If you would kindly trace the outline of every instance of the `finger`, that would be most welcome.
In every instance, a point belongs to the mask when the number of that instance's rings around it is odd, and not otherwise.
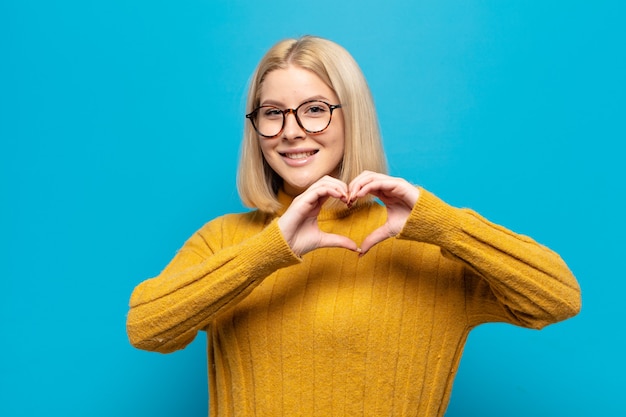
[[[363,193],[362,190],[365,185],[372,182],[377,175],[383,175],[370,171],[364,171],[353,179],[348,185],[348,203],[351,204],[355,202],[359,198],[365,196],[367,192]]]
[[[294,199],[288,210],[298,210],[304,217],[308,213],[312,213],[321,209],[321,206],[325,203],[328,198],[333,197],[347,202],[347,192],[340,182],[322,181],[314,184]]]
[[[349,238],[345,236],[334,234],[327,233],[323,233],[320,242],[320,247],[333,247],[344,248],[355,252],[359,251],[358,245],[354,241]]]
[[[381,242],[391,237],[386,227],[382,226],[373,231],[373,232],[364,239],[361,245],[361,256],[368,252],[372,247]]]
[[[357,192],[352,196],[359,198],[368,194],[374,195],[382,200],[386,203],[395,199],[401,201],[406,205],[410,207],[414,206],[419,196],[419,189],[403,179],[381,175],[369,178],[369,182],[362,184]]]
[[[354,178],[353,179],[348,185],[348,188],[362,181],[363,181],[363,179],[368,177],[375,173],[373,171],[369,171],[365,170],[366,171],[363,171]]]
[[[393,190],[406,184],[409,185],[403,178],[393,177],[387,175],[368,171],[365,171],[350,182],[349,191],[351,196],[362,197],[368,194],[372,194],[375,195],[385,191]]]
[[[317,181],[308,188],[304,193],[314,193],[318,195],[325,195],[340,199],[347,201],[348,193],[348,188],[346,184],[342,181],[333,177],[326,175]]]
[[[356,196],[361,197],[367,194],[379,195],[383,195],[388,192],[392,191],[400,186],[402,180],[396,178],[385,176],[371,176],[363,179],[365,180],[358,185],[358,191],[356,192]]]

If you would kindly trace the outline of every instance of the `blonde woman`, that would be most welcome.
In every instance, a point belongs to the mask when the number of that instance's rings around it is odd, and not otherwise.
[[[504,322],[537,329],[575,315],[580,309],[580,289],[575,279],[560,256],[529,238],[491,223],[471,210],[454,208],[424,189],[388,175],[372,98],[358,65],[343,47],[317,36],[280,41],[263,57],[251,81],[238,179],[240,197],[252,210],[246,213],[230,214],[214,219],[193,234],[159,276],[139,284],[131,296],[127,325],[130,342],[138,348],[166,353],[184,348],[203,330],[208,336],[210,416],[443,416],[467,335],[472,328],[485,322]]]

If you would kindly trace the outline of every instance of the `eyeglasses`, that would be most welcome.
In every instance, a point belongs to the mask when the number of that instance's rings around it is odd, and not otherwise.
[[[245,116],[250,120],[254,128],[259,135],[265,138],[273,138],[279,135],[284,129],[286,117],[289,113],[293,114],[299,126],[306,132],[310,134],[314,134],[322,132],[330,125],[332,118],[332,114],[335,109],[343,107],[340,104],[334,105],[318,100],[311,100],[303,103],[294,109],[287,109],[283,110],[275,106],[267,105],[260,106]]]

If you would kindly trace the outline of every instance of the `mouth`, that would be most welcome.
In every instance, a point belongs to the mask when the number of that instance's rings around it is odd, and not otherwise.
[[[283,152],[279,153],[281,156],[292,160],[302,160],[314,155],[319,151],[317,150],[312,150],[314,151],[300,152]]]

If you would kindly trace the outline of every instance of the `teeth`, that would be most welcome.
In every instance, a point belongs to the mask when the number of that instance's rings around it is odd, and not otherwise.
[[[317,152],[314,151],[310,151],[310,152],[288,153],[283,154],[288,158],[293,159],[303,159],[313,155]]]

